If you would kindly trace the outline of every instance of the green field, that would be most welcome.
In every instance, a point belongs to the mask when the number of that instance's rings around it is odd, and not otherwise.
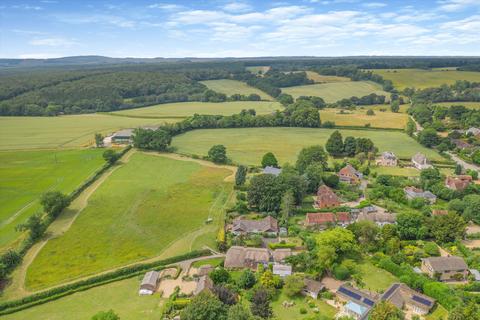
[[[462,105],[468,108],[473,109],[480,109],[480,102],[442,102],[438,103],[434,103],[434,105],[449,107],[453,105]]]
[[[195,236],[210,231],[211,238],[215,239],[216,233],[215,222],[218,220],[231,189],[231,184],[223,181],[225,177],[232,174],[230,170],[204,166],[192,161],[182,161],[149,154],[135,153],[126,164],[118,168],[93,194],[88,200],[88,205],[79,215],[69,230],[59,237],[48,241],[27,270],[26,286],[30,289],[40,289],[65,281],[160,255],[168,246],[185,237],[193,236],[192,243],[200,247]],[[191,250],[193,245],[187,246],[181,245],[169,255],[177,255]],[[204,224],[208,217],[212,217],[215,223],[208,225]]]
[[[102,149],[86,149],[82,150],[72,150],[24,151],[0,151],[0,200],[1,204],[0,209],[0,250],[10,244],[21,235],[15,231],[15,226],[23,222],[31,215],[42,210],[38,199],[44,192],[58,190],[67,193],[71,192],[92,174],[103,165]]]
[[[136,117],[155,118],[184,117],[192,116],[196,113],[199,114],[222,115],[230,115],[239,113],[242,109],[255,109],[258,114],[269,114],[275,111],[283,108],[280,103],[271,101],[238,101],[234,102],[213,103],[209,102],[186,102],[163,104],[147,107],[114,112],[113,114],[118,114]]]
[[[316,72],[312,71],[306,71],[307,77],[308,79],[312,80],[316,83],[327,83],[334,82],[351,81],[349,78],[345,77],[335,76],[331,76],[321,75]]]
[[[87,115],[79,115],[52,117],[0,117],[0,133],[2,137],[0,144],[0,150],[25,149],[41,148],[46,149],[61,147],[74,147],[90,145],[94,143],[94,133],[99,132],[106,134],[111,133],[119,129],[136,127],[146,125],[156,125],[167,122],[179,121],[174,119],[148,119],[121,117],[98,114],[89,114]]]
[[[251,94],[258,94],[262,100],[272,100],[274,99],[264,92],[256,88],[252,87],[245,83],[240,81],[227,79],[222,79],[218,80],[212,80],[202,81],[200,82],[208,87],[208,88],[217,92],[223,93],[229,96],[236,94],[248,95]]]
[[[296,98],[300,96],[317,96],[323,98],[328,103],[333,103],[342,99],[354,96],[360,97],[374,93],[388,97],[391,95],[383,90],[380,85],[373,82],[365,81],[344,81],[342,82],[337,82],[317,84],[298,86],[282,88],[282,92],[289,94]]]
[[[360,109],[344,111],[345,113],[340,113],[340,109],[327,108],[320,111],[320,115],[322,122],[331,121],[340,126],[363,126],[367,124],[375,128],[389,128],[404,129],[408,121],[408,115],[404,113],[393,113],[389,111],[382,112],[380,111],[375,111],[375,115],[372,116],[366,115],[367,109]],[[388,106],[384,107],[389,110]]]
[[[335,129],[293,128],[285,128],[253,128],[231,129],[214,129],[196,130],[174,137],[172,144],[181,153],[201,155],[206,155],[211,146],[217,144],[222,144],[226,146],[228,155],[236,162],[245,164],[260,165],[262,156],[267,152],[273,152],[281,164],[287,162],[294,163],[298,153],[303,147],[318,144],[323,145]],[[401,158],[408,158],[419,152],[426,154],[429,159],[436,160],[444,159],[438,153],[422,146],[402,132],[397,132],[377,130],[340,130],[344,138],[348,136],[371,138],[380,151],[392,151]]]
[[[379,293],[383,293],[388,287],[394,283],[400,282],[398,278],[386,271],[375,266],[369,262],[366,262],[359,265],[365,286],[365,289]]]
[[[82,320],[89,319],[95,314],[100,311],[107,311],[112,308],[123,320],[136,319],[155,320],[160,319],[163,300],[160,299],[158,294],[150,296],[138,296],[138,290],[141,280],[140,276],[112,283],[73,294],[66,297],[8,315],[0,317],[5,320],[43,319],[54,320]]]
[[[384,78],[392,81],[394,85],[397,89],[402,90],[408,87],[413,87],[420,89],[431,87],[437,87],[443,84],[452,84],[459,80],[466,80],[476,82],[480,82],[480,72],[474,72],[450,70],[442,68],[440,69],[431,70],[415,69],[375,69],[371,71],[380,75]]]

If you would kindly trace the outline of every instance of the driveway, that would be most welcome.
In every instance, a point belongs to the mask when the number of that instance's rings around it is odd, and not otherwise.
[[[456,162],[456,163],[460,165],[465,169],[476,170],[474,171],[480,172],[480,167],[474,164],[468,163],[454,154],[450,152],[446,152],[447,154],[451,156],[452,160]]]

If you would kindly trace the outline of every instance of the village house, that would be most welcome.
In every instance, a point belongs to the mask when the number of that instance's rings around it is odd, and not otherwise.
[[[268,266],[270,259],[270,254],[268,249],[262,248],[253,248],[247,247],[233,246],[228,249],[224,263],[224,267],[228,269],[234,269],[249,268],[253,270],[257,269],[258,265]]]
[[[433,167],[427,159],[426,156],[420,153],[416,153],[412,158],[411,160],[414,167],[420,170],[431,168]]]
[[[277,249],[273,250],[272,254],[272,258],[275,263],[284,263],[286,258],[290,257],[292,254],[292,250],[289,248],[280,248],[282,249]]]
[[[343,307],[343,313],[357,320],[367,319],[368,314],[373,306],[374,306],[378,299],[374,296],[364,291],[354,288],[347,284],[343,284],[337,289],[336,294],[338,298],[346,303]]]
[[[352,220],[349,212],[339,212],[335,213],[327,212],[325,213],[307,213],[305,221],[305,226],[310,227],[316,227],[322,229],[331,226],[336,225],[344,227],[352,223]]]
[[[274,275],[277,275],[283,278],[292,274],[292,267],[293,266],[284,264],[276,263],[275,263],[274,262],[272,271]]]
[[[448,176],[445,181],[445,186],[450,189],[453,190],[458,191],[462,191],[468,187],[472,180],[472,177],[468,175],[459,175],[455,176]]]
[[[472,147],[474,147],[469,143],[459,139],[452,139],[451,141],[455,146],[456,148],[461,149],[468,149]]]
[[[412,200],[416,198],[422,198],[429,202],[431,204],[435,203],[436,201],[436,196],[432,193],[429,191],[424,191],[421,189],[414,187],[406,187],[404,188],[404,192],[405,194],[407,199]]]
[[[381,166],[390,166],[390,167],[399,165],[398,164],[398,159],[396,155],[392,152],[386,151],[387,152],[383,152],[376,162],[376,165]]]
[[[319,208],[319,209],[336,207],[340,206],[341,203],[339,198],[329,187],[325,185],[321,185],[318,189],[314,207]]]
[[[111,138],[111,142],[115,144],[131,144],[133,141],[134,130],[132,129],[125,129],[123,130],[117,131],[117,132],[113,134]]]
[[[415,314],[420,315],[424,315],[428,314],[435,304],[435,300],[423,294],[417,292],[407,286],[407,285],[399,283],[394,283],[389,287],[381,297],[381,300],[387,301],[393,304],[401,310],[411,311]]]
[[[320,293],[325,287],[321,282],[307,278],[305,278],[304,281],[304,287],[302,290],[302,294],[306,296],[309,296],[314,299],[317,299]]]
[[[145,274],[143,279],[140,285],[139,295],[151,295],[156,291],[157,287],[159,281],[160,273],[156,271],[150,271]]]
[[[337,212],[336,215],[336,225],[338,226],[345,227],[352,223],[352,220],[349,212]]]
[[[271,174],[277,176],[282,172],[282,169],[271,166],[267,166],[263,169],[262,173],[265,174]]]
[[[213,282],[208,275],[204,275],[200,277],[199,276],[196,287],[193,293],[195,296],[205,291],[211,291],[213,288],[214,287]]]
[[[392,214],[384,212],[362,212],[357,216],[357,221],[369,221],[373,222],[379,226],[382,227],[385,225],[389,224],[393,224],[396,222],[396,218],[395,214]]]
[[[449,256],[447,257],[431,257],[423,259],[422,258],[421,271],[429,275],[430,277],[438,279],[440,281],[461,281],[466,279],[469,272],[468,267],[463,258],[456,256]]]
[[[469,128],[466,132],[466,135],[471,135],[476,137],[480,135],[480,129],[475,127],[473,127]]]
[[[352,184],[359,184],[361,180],[363,177],[362,173],[361,173],[355,169],[352,165],[348,164],[348,165],[341,169],[338,174],[339,178],[340,181],[345,183]]]
[[[264,234],[278,235],[278,222],[274,217],[268,216],[262,219],[256,220],[243,219],[242,217],[236,218],[233,222],[232,233],[236,235],[245,234]]]

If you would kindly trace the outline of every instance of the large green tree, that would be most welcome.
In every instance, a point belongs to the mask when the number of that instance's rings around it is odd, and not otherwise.
[[[272,152],[267,152],[263,157],[261,163],[262,167],[264,168],[268,166],[274,167],[278,167],[278,162],[275,156]]]
[[[461,240],[464,236],[466,232],[466,228],[467,224],[462,217],[455,213],[452,212],[446,215],[436,216],[432,219],[431,227],[431,232],[437,242],[443,243],[452,242],[456,240]]]
[[[264,319],[270,318],[273,314],[272,309],[270,305],[270,300],[268,291],[260,286],[254,293],[251,300],[251,311],[253,315],[258,316]]]
[[[186,320],[225,320],[227,316],[227,309],[225,305],[214,295],[210,292],[204,291],[192,299],[190,303],[184,309],[181,314],[181,319]]]
[[[70,203],[70,198],[66,195],[58,191],[50,191],[43,194],[40,200],[40,204],[42,205],[45,212],[50,216],[55,217],[59,215],[65,207],[66,208]]]
[[[241,303],[237,303],[239,304],[234,305],[229,308],[227,316],[227,320],[253,320],[253,315],[252,315],[250,310],[246,308]]]
[[[397,216],[397,229],[401,239],[406,240],[413,240],[424,239],[428,232],[428,228],[424,224],[424,220],[425,220],[424,216],[420,213],[414,212],[410,212],[406,213],[402,213]]]
[[[281,200],[283,194],[285,190],[278,177],[268,174],[261,174],[263,175],[258,175],[251,178],[247,193],[247,198],[249,206],[263,212],[278,212],[280,208]]]
[[[326,151],[331,155],[334,157],[339,157],[343,155],[344,149],[343,139],[341,133],[337,130],[330,135],[330,136],[325,145]]]
[[[355,156],[357,147],[357,143],[355,138],[351,136],[349,136],[345,138],[344,145],[344,155],[348,157],[352,157]]]
[[[236,186],[240,186],[244,184],[246,180],[247,172],[247,167],[240,165],[237,169],[237,171],[235,177],[235,184]]]
[[[323,168],[326,168],[327,166],[328,155],[326,153],[323,147],[319,145],[316,145],[304,148],[303,148],[298,155],[296,163],[296,167],[300,174],[303,174],[308,166],[314,163],[318,163],[322,165]]]
[[[428,128],[423,130],[418,134],[418,141],[423,145],[430,148],[435,146],[439,144],[440,142],[440,138],[437,134],[436,130],[432,128]]]
[[[313,193],[317,191],[319,186],[324,183],[323,182],[322,177],[324,172],[324,168],[322,164],[318,163],[311,163],[306,169],[304,173],[304,175],[307,181],[307,191]]]
[[[219,164],[225,164],[227,161],[227,154],[226,147],[222,145],[213,145],[208,152],[208,158],[213,162]]]
[[[405,317],[402,311],[390,302],[385,301],[381,301],[374,306],[371,311],[369,317],[370,320],[403,320]]]
[[[304,283],[304,278],[302,275],[298,274],[294,274],[294,275],[287,276],[284,281],[284,288],[283,286],[284,291],[287,296],[292,297],[299,295],[302,291],[305,286]]]

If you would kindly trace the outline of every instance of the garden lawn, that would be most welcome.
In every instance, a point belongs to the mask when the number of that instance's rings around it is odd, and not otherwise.
[[[197,268],[206,265],[210,265],[214,267],[220,266],[223,263],[224,259],[225,258],[210,258],[212,259],[208,259],[196,261],[192,263],[192,267]]]
[[[291,298],[287,296],[282,292],[276,300],[272,301],[271,305],[273,310],[274,315],[274,319],[282,320],[301,319],[308,317],[320,316],[324,316],[328,319],[334,319],[334,317],[337,312],[335,308],[329,305],[324,301],[319,299],[315,300],[301,296]],[[291,307],[287,308],[282,306],[283,301],[294,301],[295,305]],[[315,307],[319,309],[319,313],[315,313],[312,308],[308,305],[308,301],[312,301],[315,303]],[[307,310],[307,314],[301,314],[300,311],[301,307]]]
[[[4,151],[0,152],[0,204],[0,251],[19,238],[20,233],[15,231],[15,226],[26,221],[28,217],[42,210],[39,201],[42,194],[48,191],[60,191],[67,194],[71,192],[104,164],[102,154],[104,149],[83,149],[79,150]]]
[[[50,149],[60,147],[69,147],[88,146],[94,144],[94,134],[98,132],[105,134],[113,132],[123,128],[131,128],[148,125],[158,125],[166,122],[179,121],[174,119],[142,119],[96,114],[87,114],[85,115],[75,115],[52,117],[0,117],[0,133],[2,137],[0,144],[0,150],[19,149]]]
[[[34,290],[58,284],[70,280],[145,259],[159,256],[168,246],[176,241],[216,224],[220,217],[214,210],[224,202],[231,190],[231,184],[223,181],[225,177],[231,175],[231,170],[203,166],[193,161],[181,161],[143,153],[135,153],[126,164],[116,170],[95,192],[89,199],[87,207],[82,211],[68,231],[62,236],[48,241],[28,269],[26,283],[28,288]],[[190,250],[190,246],[181,246],[176,250],[169,252],[170,256],[182,254]],[[205,221],[210,216],[214,221],[205,227]]]
[[[255,109],[258,114],[269,114],[277,110],[283,109],[280,103],[271,101],[237,101],[233,102],[224,102],[220,103],[204,102],[184,102],[163,104],[147,107],[119,111],[112,113],[115,115],[121,115],[135,117],[155,118],[184,117],[192,116],[196,113],[198,114],[221,115],[230,115],[239,113],[244,109]]]
[[[363,110],[359,109],[355,110],[344,111],[345,113],[340,113],[340,109],[327,108],[320,111],[320,115],[322,122],[330,121],[339,126],[364,126],[368,124],[372,127],[377,128],[387,128],[402,129],[406,126],[408,119],[408,115],[403,113],[395,113],[388,111],[382,112],[376,110],[374,115],[366,115],[367,110]]]
[[[389,175],[402,176],[415,177],[420,176],[420,170],[414,168],[408,167],[392,167],[382,166],[379,166],[375,167],[371,167],[371,171],[376,173],[379,175]]]
[[[234,162],[251,165],[260,165],[263,155],[268,152],[273,152],[281,165],[286,162],[295,163],[299,151],[304,147],[315,145],[325,145],[327,140],[335,129],[311,128],[294,128],[277,127],[273,128],[247,128],[225,129],[204,129],[191,131],[174,137],[172,144],[181,153],[205,156],[213,145],[222,144],[226,146],[228,155]],[[402,132],[378,130],[354,130],[340,129],[343,138],[349,136],[370,138],[378,148],[380,152],[391,151],[401,158],[409,158],[417,152],[423,152],[429,159],[438,160],[444,159],[437,153],[422,146],[417,142]]]
[[[282,92],[289,94],[296,98],[300,96],[317,96],[323,98],[328,103],[333,103],[345,98],[349,98],[355,96],[360,97],[374,93],[378,95],[383,95],[388,98],[390,94],[382,90],[382,87],[376,83],[368,81],[345,81],[341,82],[337,82],[317,84],[297,86],[282,88]]]
[[[368,261],[359,265],[363,278],[365,285],[365,289],[371,291],[375,291],[379,293],[383,293],[392,283],[400,282],[399,279],[390,273],[382,269],[376,267]]]
[[[402,90],[408,87],[413,87],[420,89],[431,87],[438,87],[444,84],[453,84],[459,80],[465,80],[473,82],[480,82],[480,72],[450,70],[442,68],[442,69],[427,70],[421,69],[379,69],[369,70],[375,73],[381,75],[384,79],[391,80],[397,89]]]
[[[142,275],[137,277],[111,283],[84,291],[78,292],[68,296],[15,313],[8,315],[2,316],[2,319],[7,320],[42,319],[55,320],[82,320],[89,319],[98,312],[112,309],[119,315],[121,319],[137,319],[154,320],[161,318],[162,306],[164,301],[160,299],[158,294],[150,296],[139,296],[138,291]]]
[[[223,93],[229,96],[236,94],[248,95],[251,94],[258,94],[262,100],[273,100],[273,98],[266,93],[245,83],[241,81],[226,79],[222,79],[218,80],[212,80],[202,81],[200,82],[208,87],[208,88],[217,92]]]
[[[426,320],[444,320],[448,319],[448,312],[444,307],[437,303],[433,312],[430,314],[426,316]]]

